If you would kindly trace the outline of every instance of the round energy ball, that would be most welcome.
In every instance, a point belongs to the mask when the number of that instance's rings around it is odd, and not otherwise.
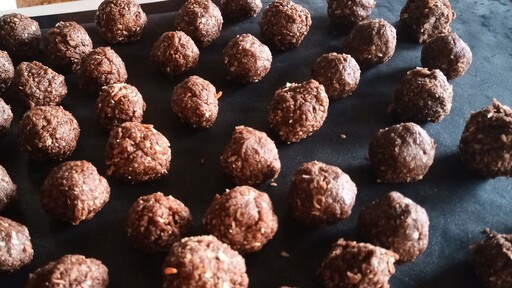
[[[16,196],[16,189],[17,187],[12,181],[4,167],[0,165],[0,211],[1,211],[8,206],[15,200]]]
[[[80,133],[80,129],[78,123],[71,113],[58,106],[36,106],[25,113],[20,122],[18,128],[18,144],[22,152],[26,153],[29,158],[38,161],[60,161],[68,157],[75,149]]]
[[[155,62],[164,73],[171,77],[181,74],[195,67],[198,62],[200,53],[194,41],[186,34],[180,31],[165,32],[157,41],[154,45],[151,52],[151,58],[153,62]]]
[[[182,31],[191,37],[199,47],[205,47],[211,44],[220,34],[222,28],[223,20],[220,10],[211,0],[187,0],[180,9],[176,17],[175,23],[177,30]]]
[[[4,100],[0,97],[0,138],[4,137],[8,132],[10,128],[12,120],[13,120],[13,114],[11,109],[9,105],[6,104]]]
[[[300,44],[308,32],[312,23],[311,17],[309,11],[300,5],[295,3],[290,0],[275,0],[269,4],[267,8],[265,9],[259,22],[260,31],[262,36],[269,45],[274,49],[280,51],[290,50]]]
[[[41,36],[41,31],[38,22],[24,15],[16,13],[9,14],[6,14],[0,17],[0,49],[7,51],[11,57],[18,59],[34,57],[38,52]]]
[[[245,18],[253,17],[257,15],[260,11],[262,7],[262,3],[261,0],[220,0],[220,8],[223,17],[232,20],[239,20]]]
[[[104,0],[98,7],[95,17],[95,23],[100,35],[106,40],[111,43],[121,43],[132,42],[140,39],[142,33],[147,23],[147,17],[138,3],[132,0]]]
[[[312,78],[316,80],[325,87],[325,90],[330,100],[337,100],[349,96],[358,86],[360,78],[360,69],[358,64],[350,55],[346,54],[328,53],[330,54],[325,54],[316,59],[312,67],[311,72]]]
[[[7,52],[0,50],[0,95],[9,88],[11,82],[14,75],[14,71],[15,71],[13,64],[13,63]]]
[[[271,67],[272,59],[272,55],[270,50],[267,46],[263,44],[255,37],[250,34],[242,34],[232,39],[227,45],[223,51],[224,59],[224,65],[229,79],[242,83],[254,83],[259,81],[267,74]]]
[[[32,246],[31,239],[27,227],[21,224],[4,217],[0,217],[0,241],[3,245],[0,246],[0,273],[8,273],[13,272],[30,263],[32,260],[34,252]]]
[[[370,161],[376,174],[378,182],[391,183],[404,183],[417,181],[422,179],[427,172],[434,160],[435,148],[434,140],[419,126],[413,123],[403,123],[380,130],[371,140],[368,153]]]
[[[327,10],[328,16],[330,20],[336,23],[340,23],[344,25],[351,26],[363,21],[367,19],[371,15],[372,11],[376,4],[375,0],[327,0],[328,7]]]
[[[143,118],[143,114],[146,108],[146,105],[140,93],[137,88],[131,85],[123,83],[111,84],[102,88],[96,103],[96,117],[100,123],[104,128],[111,129],[120,125],[125,122],[141,122]]]
[[[149,253],[161,251],[169,251],[173,243],[181,239],[183,235],[187,233],[192,226],[192,216],[188,208],[179,200],[171,196],[165,196],[160,191],[146,196],[139,197],[130,209],[127,222],[127,230],[128,236],[137,248]]]
[[[114,50],[109,47],[100,47],[91,51],[82,58],[78,72],[78,79],[81,87],[92,93],[99,93],[102,87],[112,84],[119,83],[124,83],[127,79],[128,75],[123,61]]]

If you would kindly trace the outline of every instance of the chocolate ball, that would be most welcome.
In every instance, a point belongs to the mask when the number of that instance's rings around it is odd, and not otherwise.
[[[104,0],[98,7],[95,17],[95,23],[100,35],[106,40],[111,43],[121,43],[132,42],[140,39],[142,33],[147,23],[147,18],[140,5],[136,2],[132,0]]]
[[[223,17],[232,20],[237,20],[256,16],[260,11],[262,7],[262,3],[261,0],[220,0],[220,8]]]
[[[38,22],[24,15],[17,13],[12,13],[10,14],[6,14],[0,17],[0,49],[7,51],[11,57],[18,59],[31,58],[35,56],[38,52],[41,36],[41,31]]]
[[[325,90],[330,100],[337,100],[349,96],[358,86],[360,78],[360,69],[358,64],[350,55],[346,54],[328,53],[330,54],[325,54],[316,59],[312,67],[311,72],[312,78],[316,80],[325,87]]]
[[[143,114],[146,108],[146,105],[140,93],[137,88],[131,85],[123,83],[111,84],[102,88],[96,103],[96,117],[100,123],[104,128],[111,129],[120,125],[125,122],[141,122],[143,118]]]
[[[13,63],[7,52],[0,50],[0,95],[9,88],[11,82],[14,75],[14,71],[15,71],[13,64]]]
[[[220,10],[211,0],[187,0],[180,9],[176,17],[175,23],[177,30],[182,31],[192,38],[199,47],[205,47],[211,44],[220,34],[222,28],[223,20]]]
[[[272,59],[272,55],[269,48],[263,44],[255,37],[250,34],[242,34],[232,39],[228,44],[223,51],[224,59],[224,65],[229,79],[242,83],[257,82],[263,78],[267,74],[271,67]]]
[[[4,167],[0,165],[0,211],[1,211],[11,204],[15,199],[17,195],[16,190],[17,187],[12,181]]]
[[[8,273],[13,272],[30,263],[32,260],[34,252],[32,246],[31,239],[27,227],[21,224],[4,217],[0,217],[0,242],[3,245],[0,245],[0,273]]]
[[[0,138],[4,137],[8,132],[10,128],[12,120],[13,120],[13,114],[9,105],[6,104],[4,100],[0,97]]]
[[[180,31],[165,32],[157,41],[154,45],[151,52],[151,58],[153,62],[155,62],[164,73],[171,77],[181,74],[193,68],[197,65],[199,58],[199,51],[193,40],[186,34]]]
[[[375,0],[327,0],[328,7],[327,9],[327,13],[330,20],[336,23],[340,23],[344,25],[351,26],[363,21],[367,19],[371,15],[372,11],[376,4]]]
[[[112,84],[123,83],[127,80],[128,75],[123,61],[114,50],[109,47],[100,47],[91,51],[82,58],[78,72],[78,78],[81,87],[94,94],[99,93],[102,87]]]

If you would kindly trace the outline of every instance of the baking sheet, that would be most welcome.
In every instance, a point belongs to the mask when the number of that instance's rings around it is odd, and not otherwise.
[[[386,63],[363,72],[358,89],[349,98],[331,103],[328,116],[322,128],[312,136],[296,144],[277,143],[283,167],[274,187],[267,184],[257,187],[270,195],[279,219],[279,228],[275,237],[260,252],[246,256],[250,287],[320,287],[315,278],[315,272],[331,244],[340,237],[355,239],[355,224],[361,207],[395,189],[425,207],[430,217],[430,241],[427,251],[413,263],[398,266],[396,274],[391,279],[391,287],[481,287],[471,267],[468,246],[482,238],[481,232],[485,226],[503,233],[512,233],[512,182],[508,179],[487,179],[479,177],[464,167],[457,153],[458,140],[470,112],[490,104],[494,97],[511,106],[512,29],[509,22],[512,17],[511,2],[507,0],[468,0],[451,2],[458,16],[451,25],[473,51],[473,64],[465,75],[453,81],[454,101],[451,114],[440,123],[422,125],[437,143],[435,162],[423,181],[409,184],[377,184],[367,159],[367,145],[372,135],[379,129],[398,122],[386,113],[392,101],[394,87],[406,71],[420,65],[420,46],[399,29],[397,49],[392,59]],[[237,23],[225,23],[221,36],[211,46],[201,49],[200,63],[194,70],[173,80],[168,79],[151,64],[148,56],[153,44],[163,32],[173,30],[174,12],[183,1],[170,1],[142,6],[149,15],[148,25],[140,42],[111,46],[125,61],[129,76],[128,82],[140,90],[147,104],[144,122],[151,123],[170,140],[173,153],[169,175],[154,182],[132,185],[107,177],[112,189],[110,201],[94,218],[75,227],[52,219],[42,211],[39,200],[39,189],[45,177],[57,163],[35,163],[19,152],[16,143],[16,125],[24,111],[14,104],[15,123],[8,136],[0,142],[0,164],[6,168],[18,187],[19,198],[12,207],[1,214],[29,226],[35,252],[33,262],[19,271],[0,278],[0,287],[23,287],[30,272],[68,253],[76,253],[101,260],[109,269],[110,287],[161,287],[160,272],[165,255],[147,255],[133,248],[126,235],[125,222],[129,207],[139,196],[159,191],[175,196],[189,207],[194,217],[193,235],[202,234],[201,219],[213,196],[233,186],[220,171],[219,157],[235,126],[244,125],[267,132],[276,140],[266,120],[267,107],[275,90],[287,82],[301,82],[310,78],[310,67],[313,61],[323,53],[340,51],[342,40],[349,32],[330,24],[326,14],[326,3],[322,0],[297,1],[309,9],[314,24],[301,46],[286,53],[275,53],[271,71],[261,82],[249,85],[237,85],[226,80],[222,68],[222,50],[230,39],[238,34],[251,33],[259,37],[257,22],[260,16]],[[335,225],[314,229],[305,229],[290,219],[286,201],[291,175],[300,164],[313,160],[322,161],[339,167],[350,175],[358,187],[357,201],[350,218]],[[207,79],[223,92],[217,121],[211,129],[195,130],[181,123],[169,110],[172,87],[193,73]],[[105,175],[104,153],[107,136],[94,119],[94,98],[78,88],[74,75],[67,75],[68,94],[62,105],[74,114],[82,128],[77,148],[69,160],[89,160]],[[47,16],[36,18],[44,28],[51,27],[60,20],[77,20],[87,29],[96,47],[108,45],[98,34],[93,24],[93,11],[73,14]],[[371,18],[384,18],[398,28],[399,12],[405,1],[378,1]],[[291,256],[281,256],[283,250]]]

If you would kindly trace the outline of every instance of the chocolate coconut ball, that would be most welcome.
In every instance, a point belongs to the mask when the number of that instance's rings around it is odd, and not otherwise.
[[[75,149],[80,133],[80,129],[78,123],[71,113],[58,106],[36,106],[25,113],[20,122],[18,128],[18,144],[22,152],[26,153],[29,158],[38,161],[60,161],[68,157]]]
[[[478,173],[484,176],[493,178],[501,176],[512,177],[512,160],[510,156],[512,153],[512,110],[508,107],[495,100],[492,105],[484,108],[479,111],[472,113],[466,124],[461,136],[459,144],[459,149],[462,160],[469,167]]]
[[[120,126],[123,122],[141,122],[143,118],[143,114],[146,108],[146,105],[140,93],[137,88],[131,85],[123,83],[111,84],[102,88],[96,103],[96,117],[103,127],[109,129]]]
[[[132,0],[104,0],[98,7],[95,17],[95,23],[100,35],[106,40],[111,43],[121,43],[132,42],[140,39],[142,33],[147,23],[147,17],[138,3]]]
[[[41,31],[38,22],[24,15],[16,13],[12,13],[10,14],[6,14],[0,17],[0,49],[7,51],[11,57],[19,59],[24,58],[33,58],[38,52],[41,36]]]
[[[82,58],[78,72],[78,78],[81,87],[92,93],[98,93],[103,86],[119,83],[124,83],[128,77],[124,62],[116,53],[116,52],[109,47],[100,47],[91,51]]]
[[[7,52],[0,50],[0,96],[9,87],[13,77],[15,69],[14,68],[13,63]]]
[[[331,250],[323,262],[318,272],[321,281],[326,288],[336,288],[340,287],[353,288],[374,288],[376,287],[389,288],[389,279],[395,272],[394,262],[400,257],[392,252],[387,250],[370,244],[347,241],[343,239],[339,239],[333,246]]]
[[[151,58],[164,73],[171,77],[181,74],[193,68],[197,65],[199,58],[199,51],[193,40],[186,34],[180,31],[165,32],[157,41],[154,45],[151,52]]]
[[[357,225],[363,241],[392,251],[399,255],[399,263],[411,262],[415,260],[417,256],[423,254],[427,248],[429,236],[429,219],[426,210],[408,198],[397,192],[391,192],[378,199],[378,200],[363,208],[359,216]]]
[[[267,74],[270,69],[272,60],[272,55],[269,48],[263,44],[255,37],[250,34],[242,34],[232,39],[228,44],[223,51],[224,59],[224,64],[228,78],[240,83],[258,82],[260,80]]]
[[[432,69],[440,69],[446,77],[450,80],[463,75],[472,63],[472,52],[466,43],[455,33],[450,33],[446,35],[436,37],[423,46],[421,53],[421,62],[423,66]]]
[[[378,182],[391,183],[404,183],[417,181],[422,179],[427,172],[433,162],[435,151],[435,147],[434,140],[419,126],[413,123],[403,123],[380,130],[371,140],[368,153],[370,161],[376,174]]]
[[[50,287],[54,288],[61,287],[82,287],[107,288],[109,280],[107,267],[103,263],[96,259],[92,258],[87,258],[81,255],[65,255],[59,259],[44,266],[36,270],[35,272],[30,274],[26,287],[27,288],[39,288]]]
[[[358,86],[360,78],[360,69],[358,64],[350,55],[346,54],[328,53],[330,54],[325,54],[316,59],[312,67],[311,72],[312,78],[316,80],[325,87],[325,90],[330,100],[338,100],[350,95]]]
[[[0,211],[1,211],[9,205],[15,200],[16,196],[16,189],[17,187],[12,181],[4,167],[0,165]]]
[[[179,200],[171,196],[166,196],[159,192],[144,196],[137,199],[130,209],[127,222],[127,230],[128,236],[137,248],[150,253],[161,251],[169,251],[173,243],[181,239],[183,235],[187,233],[192,226],[192,216],[188,208]]]
[[[450,22],[456,17],[456,13],[452,9],[449,0],[408,0],[402,9],[400,15],[400,22],[406,26],[412,33],[419,43],[423,44],[426,43],[437,36],[444,35],[451,31]]]
[[[41,189],[41,204],[46,213],[55,218],[77,225],[82,221],[91,219],[94,215],[102,209],[104,205],[108,202],[110,194],[110,187],[105,178],[98,174],[97,169],[89,162],[83,161],[71,161],[65,162],[54,168],[47,177],[44,182]]]
[[[243,288],[248,287],[248,277],[246,273],[246,267],[244,258],[237,252],[231,249],[228,245],[221,242],[213,236],[209,235],[184,238],[173,245],[165,261],[163,268],[163,288],[169,288],[192,287],[220,287]]]
[[[277,177],[281,168],[281,163],[279,157],[277,148],[274,142],[263,132],[244,126],[236,126],[229,142],[224,149],[223,153],[220,158],[221,164],[224,171],[236,185],[257,185]]]
[[[17,66],[12,80],[11,87],[13,93],[23,104],[29,108],[37,106],[59,105],[67,93],[67,87],[64,76],[57,73],[48,67],[36,61],[32,62],[23,62]]]
[[[222,28],[223,20],[220,10],[211,0],[187,0],[180,9],[177,14],[175,24],[177,30],[182,31],[192,38],[199,47],[205,47],[211,44],[220,34]]]
[[[396,30],[393,26],[383,19],[377,19],[373,20],[366,20],[355,25],[344,42],[343,47],[343,52],[351,55],[357,62],[361,68],[366,68],[370,66],[384,63],[392,57],[395,51],[396,41]]]
[[[191,76],[186,79],[175,87],[171,99],[171,107],[173,112],[177,114],[180,120],[195,128],[207,128],[212,126],[216,119],[218,111],[218,102],[217,98],[221,96],[221,92],[217,93],[215,87],[209,82],[197,76]]]
[[[269,106],[268,120],[272,129],[278,134],[282,141],[289,142],[297,142],[309,136],[319,129],[322,125],[327,116],[329,103],[329,100],[323,85],[319,84],[316,80],[309,80],[300,84],[294,83],[288,83],[276,91]]]
[[[330,20],[336,23],[340,23],[344,25],[351,26],[363,21],[367,19],[371,15],[372,11],[376,4],[375,0],[327,0],[328,7],[327,10],[328,16]]]
[[[349,176],[337,167],[325,164],[317,161],[302,164],[294,173],[291,184],[288,199],[292,215],[296,219],[303,225],[312,226],[326,225],[333,224],[350,216],[356,198],[357,190],[356,186]]]
[[[8,132],[10,128],[11,123],[13,119],[13,114],[9,105],[6,104],[4,100],[0,97],[0,138],[4,137]]]
[[[152,127],[154,125],[143,124],[136,122],[125,122],[118,127],[113,129],[110,133],[106,148],[106,157],[107,175],[113,175],[123,180],[133,183],[153,180],[167,174],[170,167],[171,153],[170,144],[166,137]]]
[[[262,7],[262,3],[261,0],[220,0],[220,8],[223,17],[232,20],[239,20],[245,18],[253,17],[257,15],[260,11]]]
[[[437,69],[417,68],[407,72],[407,73],[401,80],[395,90],[394,97],[394,103],[390,106],[390,110],[398,113],[403,120],[418,122],[438,122],[448,115],[451,109],[453,92],[452,87],[442,72]]]
[[[276,233],[278,226],[278,220],[273,210],[272,204],[268,195],[249,186],[239,186],[228,191],[221,195],[216,195],[204,216],[203,223],[207,231],[232,248],[241,253],[249,253],[259,251]]]
[[[3,243],[0,246],[0,273],[6,273],[13,272],[30,263],[32,260],[34,252],[32,247],[31,240],[27,227],[21,224],[4,217],[0,217],[0,243]]]
[[[269,45],[274,49],[280,51],[288,50],[298,46],[302,41],[308,32],[312,23],[311,17],[309,11],[300,5],[295,3],[290,0],[275,0],[269,4],[267,8],[265,9],[259,22],[260,31],[262,36]]]

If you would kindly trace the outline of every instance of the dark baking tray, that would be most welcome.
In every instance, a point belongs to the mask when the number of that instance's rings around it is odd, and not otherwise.
[[[473,64],[464,76],[453,81],[454,99],[451,114],[440,123],[423,125],[437,143],[435,162],[423,181],[409,184],[378,184],[366,159],[369,139],[379,129],[397,122],[387,114],[395,85],[406,71],[420,65],[420,46],[399,29],[396,53],[388,63],[364,71],[359,87],[354,94],[346,99],[331,103],[327,120],[318,132],[299,143],[290,145],[277,141],[283,167],[274,187],[267,184],[257,187],[271,195],[279,220],[279,229],[275,237],[260,252],[246,256],[251,287],[319,287],[314,274],[330,246],[339,237],[355,239],[355,223],[361,207],[392,190],[399,191],[425,207],[430,217],[430,240],[427,252],[412,263],[399,266],[391,281],[391,287],[481,287],[471,267],[468,246],[482,238],[481,232],[486,226],[504,233],[512,233],[512,182],[508,179],[484,179],[466,169],[459,159],[457,147],[459,138],[470,112],[490,104],[494,97],[511,106],[512,29],[510,25],[512,3],[507,0],[467,0],[451,2],[458,15],[451,26],[473,50]],[[19,152],[16,144],[17,124],[24,111],[13,103],[15,118],[11,133],[0,142],[0,164],[6,168],[18,187],[19,198],[14,205],[2,214],[28,226],[36,253],[31,264],[12,274],[0,277],[0,287],[23,287],[29,273],[39,267],[68,253],[76,253],[99,259],[109,267],[110,287],[161,287],[161,266],[165,255],[147,255],[133,248],[127,238],[124,225],[129,207],[139,196],[159,191],[174,195],[189,207],[194,217],[193,235],[202,234],[201,219],[213,196],[233,186],[221,173],[218,157],[236,125],[246,125],[266,132],[276,139],[266,120],[267,106],[275,90],[287,82],[300,82],[309,79],[311,62],[323,53],[340,51],[341,44],[348,31],[331,24],[326,16],[326,3],[322,0],[299,1],[311,11],[313,23],[311,30],[300,47],[285,53],[275,53],[270,73],[259,84],[237,85],[227,81],[222,68],[222,50],[229,40],[237,34],[251,33],[259,37],[258,17],[235,23],[225,23],[221,36],[210,46],[201,50],[200,64],[186,75],[170,81],[151,64],[148,55],[153,44],[162,33],[173,29],[174,12],[183,1],[168,1],[143,6],[149,16],[149,23],[140,42],[112,46],[125,61],[129,75],[128,82],[139,88],[147,104],[144,122],[151,123],[170,139],[173,153],[169,175],[153,182],[133,185],[108,177],[112,190],[110,202],[91,220],[74,227],[52,219],[42,211],[39,200],[39,189],[44,178],[57,163],[35,163]],[[314,229],[305,229],[290,219],[286,201],[291,175],[298,165],[312,159],[339,166],[352,177],[358,188],[357,201],[350,218],[335,225]],[[187,76],[195,74],[210,81],[223,92],[218,119],[211,129],[195,130],[180,123],[170,111],[169,103],[173,87]],[[77,148],[69,160],[86,159],[95,165],[105,175],[104,152],[107,136],[94,119],[95,98],[79,89],[74,75],[66,75],[69,92],[62,105],[74,114],[81,126],[81,134]],[[92,37],[95,47],[109,45],[99,37],[93,23],[94,11],[36,18],[45,29],[61,20],[75,20],[82,23]],[[379,1],[371,17],[385,19],[397,27],[403,1]],[[283,250],[291,256],[282,256]]]

